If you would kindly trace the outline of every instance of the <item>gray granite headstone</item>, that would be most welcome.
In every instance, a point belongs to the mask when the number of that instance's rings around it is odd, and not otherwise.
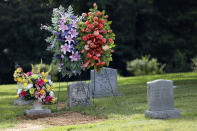
[[[181,114],[179,109],[174,108],[174,100],[173,87],[174,89],[173,82],[170,80],[166,80],[161,79],[150,82],[147,82],[147,88],[148,110],[145,111],[145,116],[148,117],[161,119],[172,118],[177,118],[181,117]]]
[[[92,97],[91,90],[89,86],[89,84],[84,81],[80,81],[82,82],[76,82],[68,86],[68,107],[79,106],[87,106],[91,105],[92,101]]]
[[[122,96],[122,94],[118,93],[117,86],[117,71],[116,69],[108,68],[104,67],[99,74],[97,71],[93,70],[91,70],[91,83],[90,87],[92,88],[92,93],[95,98],[109,96]]]
[[[33,100],[24,100],[23,98],[19,97],[18,99],[14,101],[14,105],[24,106],[27,105],[31,105],[33,102]]]

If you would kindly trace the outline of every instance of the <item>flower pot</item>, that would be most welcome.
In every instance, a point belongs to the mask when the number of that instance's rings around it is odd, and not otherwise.
[[[34,101],[33,105],[33,109],[36,110],[43,110],[42,107],[42,103],[37,100],[35,101]]]

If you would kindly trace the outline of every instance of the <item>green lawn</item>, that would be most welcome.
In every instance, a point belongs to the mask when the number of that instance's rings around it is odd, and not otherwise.
[[[46,130],[85,130],[111,130],[109,131],[117,130],[121,130],[129,131],[127,130],[152,131],[171,131],[175,130],[180,131],[193,131],[197,130],[197,73],[176,73],[174,74],[169,74],[149,76],[129,77],[124,78],[119,76],[118,81],[118,91],[124,94],[124,96],[116,97],[117,104],[114,97],[99,98],[94,100],[94,105],[89,107],[78,107],[70,109],[72,111],[81,112],[84,114],[96,116],[104,116],[106,119],[97,123],[83,124],[79,125],[59,126],[53,126]],[[174,81],[174,83],[177,87],[174,91],[175,103],[175,107],[181,109],[182,113],[182,118],[176,119],[161,120],[145,118],[144,116],[144,112],[147,108],[146,91],[146,82],[156,79],[169,79]],[[19,106],[14,106],[13,101],[15,100],[15,96],[17,87],[16,85],[0,85],[0,130],[3,129],[14,126],[15,124],[19,122],[16,118],[18,116],[22,116],[24,109],[30,109],[32,106],[27,106],[23,107]],[[60,101],[65,102],[67,98],[66,83],[61,83]],[[55,111],[55,105],[49,105],[45,107],[47,107]],[[58,83],[56,83],[56,92],[58,89]]]

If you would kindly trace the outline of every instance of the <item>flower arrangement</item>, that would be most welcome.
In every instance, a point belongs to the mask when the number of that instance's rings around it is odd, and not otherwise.
[[[59,65],[59,70],[62,74],[63,76],[68,75],[70,78],[72,75],[76,75],[81,73],[81,67],[82,63],[80,54],[80,50],[79,50],[77,38],[79,37],[77,30],[78,26],[78,22],[80,21],[80,17],[74,15],[73,13],[73,9],[70,5],[67,10],[67,11],[61,6],[58,8],[53,9],[52,21],[52,25],[50,26],[43,25],[42,24],[41,29],[45,29],[51,33],[51,36],[46,39],[46,42],[50,43],[48,49],[54,52],[54,56],[53,60]]]
[[[50,71],[50,69],[48,72],[44,73],[45,72],[40,72],[40,70],[42,66],[42,60],[37,72],[34,71],[34,67],[32,64],[32,71],[27,73],[22,73],[21,68],[16,69],[15,73],[14,74],[14,79],[23,83],[23,87],[21,89],[18,94],[18,97],[21,97],[26,100],[38,100],[39,102],[46,103],[55,103],[56,98],[54,96],[53,88],[53,84],[51,80],[47,80],[47,77]],[[20,76],[16,74],[19,74],[20,72],[21,76]]]
[[[91,11],[87,14],[83,12],[83,20],[78,23],[79,29],[78,27],[79,36],[81,36],[77,39],[80,41],[79,44],[81,48],[81,51],[83,63],[83,68],[90,68],[92,67],[99,72],[101,68],[105,65],[107,65],[108,66],[110,61],[112,61],[112,53],[115,52],[111,49],[115,46],[114,42],[115,38],[115,34],[112,31],[110,27],[111,21],[108,21],[108,15],[105,15],[105,11],[100,12],[97,8],[98,8],[95,2],[93,5],[94,8],[89,10]]]

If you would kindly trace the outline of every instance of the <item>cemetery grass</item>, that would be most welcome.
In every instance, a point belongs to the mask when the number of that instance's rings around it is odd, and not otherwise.
[[[174,74],[152,75],[148,76],[126,77],[118,77],[118,88],[119,92],[124,94],[124,96],[114,97],[110,97],[100,98],[94,99],[94,104],[89,107],[76,107],[69,109],[65,107],[60,110],[60,113],[65,111],[78,112],[87,115],[92,116],[96,116],[99,118],[103,118],[99,122],[86,124],[68,125],[61,126],[57,124],[56,126],[52,125],[47,125],[46,122],[43,130],[57,131],[62,130],[122,130],[142,130],[149,131],[147,130],[156,131],[158,130],[163,131],[170,130],[186,131],[184,130],[191,131],[197,130],[197,73],[172,73]],[[174,81],[174,85],[178,87],[174,89],[175,107],[181,109],[182,113],[182,117],[179,119],[173,119],[161,120],[145,118],[144,116],[144,112],[147,108],[146,91],[146,82],[156,79],[169,79]],[[24,109],[31,109],[31,106],[27,106],[23,107],[19,106],[14,106],[13,102],[15,99],[17,85],[0,85],[0,129],[13,128],[18,123],[22,123],[21,119],[16,118],[23,116]],[[65,103],[67,98],[67,83],[61,83],[60,102]],[[54,113],[56,111],[55,109],[56,105],[46,105],[43,107],[51,109]],[[57,97],[58,85],[60,83],[55,83],[55,87],[56,95]]]

